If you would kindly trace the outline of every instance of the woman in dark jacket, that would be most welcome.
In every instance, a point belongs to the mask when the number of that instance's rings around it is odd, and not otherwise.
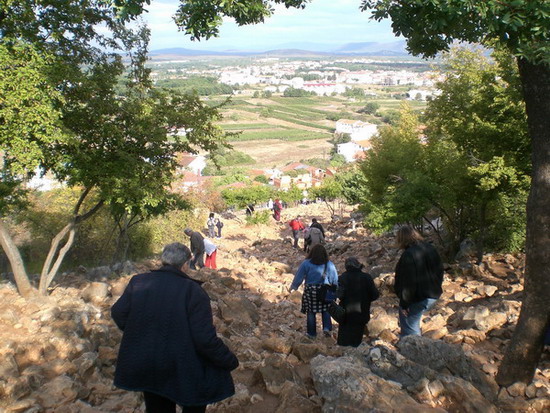
[[[355,257],[351,257],[345,260],[346,271],[339,277],[338,284],[339,285],[337,295],[340,300],[340,304],[346,311],[344,322],[339,323],[337,343],[342,346],[351,346],[356,347],[361,344],[366,324],[370,319],[370,308],[371,302],[379,298],[379,293],[370,275],[362,271],[363,265]]]
[[[401,337],[409,335],[421,335],[420,323],[423,313],[431,308],[442,293],[443,275],[444,271],[442,261],[437,251],[431,244],[424,242],[422,236],[410,226],[403,226],[398,230],[397,239],[398,246],[404,250],[398,262],[395,272],[395,282],[394,286],[395,292],[399,298],[399,321],[401,329]]]
[[[238,360],[217,335],[214,327],[209,297],[197,281],[190,278],[181,270],[186,267],[192,253],[184,244],[174,243],[165,247],[162,254],[163,267],[158,270],[134,276],[121,297],[112,307],[112,316],[117,325],[123,332],[117,363],[114,381],[115,386],[127,390],[144,392],[147,413],[175,413],[176,405],[181,405],[183,413],[195,413],[204,412],[207,404],[218,402],[234,394],[234,387],[230,371],[238,366]]]

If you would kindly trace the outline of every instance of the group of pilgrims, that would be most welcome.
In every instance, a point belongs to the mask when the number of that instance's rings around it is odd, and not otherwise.
[[[182,413],[204,413],[208,404],[215,403],[233,395],[235,390],[231,372],[239,366],[238,358],[217,334],[214,324],[210,299],[201,286],[202,282],[188,276],[189,269],[199,270],[204,266],[216,268],[216,246],[199,232],[187,228],[184,232],[190,239],[190,248],[178,242],[166,245],[161,255],[162,268],[133,276],[123,294],[113,306],[111,312],[113,319],[123,333],[118,355],[114,384],[121,389],[143,393],[147,413],[174,413],[179,405]],[[294,247],[298,248],[299,233],[304,233],[304,250],[308,255],[300,265],[288,289],[289,293],[304,285],[301,301],[301,312],[306,315],[306,334],[311,340],[317,336],[317,313],[321,314],[323,335],[332,336],[332,317],[338,322],[337,345],[357,347],[361,344],[370,315],[371,303],[379,298],[379,293],[371,276],[356,257],[348,257],[345,261],[345,271],[340,276],[325,247],[325,230],[315,218],[307,229],[297,217],[288,223],[293,231]],[[443,264],[435,248],[410,226],[403,226],[397,232],[397,245],[404,250],[395,269],[395,292],[399,299],[399,322],[402,336],[421,334],[420,323],[423,313],[431,308],[442,293]],[[223,223],[211,213],[207,222],[209,238],[221,238]],[[280,218],[280,210],[274,208],[274,218]]]
[[[345,261],[345,272],[339,276],[336,266],[330,259],[324,244],[324,230],[316,220],[312,220],[309,233],[314,229],[322,232],[323,241],[309,243],[304,237],[304,246],[309,251],[307,257],[300,265],[289,288],[289,293],[304,285],[301,303],[301,312],[306,314],[306,335],[313,339],[317,334],[317,325],[316,314],[321,313],[322,328],[324,336],[332,336],[332,317],[338,322],[337,343],[342,346],[359,346],[362,342],[366,326],[370,319],[370,311],[371,303],[379,298],[380,294],[370,274],[364,271],[364,265],[355,257],[348,257]],[[442,294],[443,264],[438,251],[428,242],[412,226],[404,225],[397,232],[397,244],[403,251],[395,269],[394,290],[399,299],[399,314],[400,336],[421,335],[420,323],[423,314],[431,308]],[[299,229],[299,216],[289,222],[294,238],[294,247],[298,248],[296,233],[307,229]]]

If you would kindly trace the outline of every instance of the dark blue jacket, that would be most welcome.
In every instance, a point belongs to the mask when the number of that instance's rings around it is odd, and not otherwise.
[[[230,372],[239,365],[237,358],[217,336],[213,322],[210,300],[198,281],[193,280],[174,267],[166,266],[159,270],[132,277],[124,293],[111,309],[112,316],[118,327],[123,331],[114,380],[116,386],[126,390],[151,392],[167,398],[181,405],[204,405],[222,400],[234,394],[234,386]]]

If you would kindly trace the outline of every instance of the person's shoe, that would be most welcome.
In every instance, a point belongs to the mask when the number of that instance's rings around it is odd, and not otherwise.
[[[305,334],[306,338],[308,338],[312,340],[313,340],[317,337],[315,335],[311,335],[307,333]]]
[[[325,337],[332,337],[332,332],[328,330],[324,330],[323,333]]]

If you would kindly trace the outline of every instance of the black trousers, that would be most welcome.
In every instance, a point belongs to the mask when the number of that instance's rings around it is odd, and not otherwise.
[[[146,409],[146,413],[176,413],[176,403],[168,399],[153,393],[147,392],[143,392],[145,400]],[[206,405],[201,406],[182,406],[182,413],[204,413],[206,409]]]
[[[190,268],[194,270],[199,269],[204,267],[204,252],[198,254],[197,255],[196,253],[190,262]]]

